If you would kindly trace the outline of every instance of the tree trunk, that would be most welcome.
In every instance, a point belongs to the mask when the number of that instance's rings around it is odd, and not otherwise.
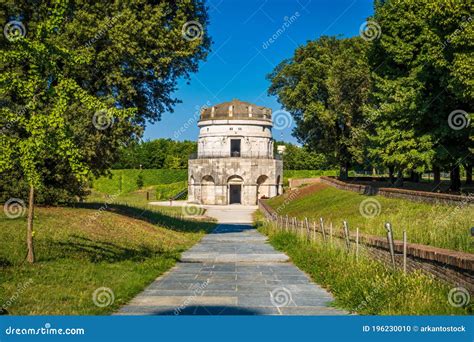
[[[344,162],[340,164],[340,174],[339,178],[342,180],[347,180],[348,178],[348,172],[349,164],[346,162]]]
[[[399,170],[397,176],[397,180],[395,182],[395,186],[398,187],[403,187],[404,182],[403,178],[403,174],[402,170]]]
[[[434,184],[437,185],[441,182],[441,171],[439,167],[440,166],[434,166],[433,169],[434,180]]]
[[[35,262],[34,250],[33,239],[33,229],[34,207],[34,189],[33,185],[30,185],[29,196],[28,214],[27,225],[27,250],[28,248],[27,260],[30,264]]]
[[[472,178],[472,171],[473,165],[471,164],[467,164],[463,167],[465,167],[466,173],[466,180],[465,184],[469,184],[469,185],[473,183]]]
[[[418,172],[411,170],[410,173],[410,181],[415,182],[413,183],[418,183],[420,180],[420,174]]]
[[[394,166],[389,166],[389,179],[391,184],[393,184],[395,180],[394,177],[395,179],[394,174]]]
[[[450,172],[450,185],[449,190],[454,192],[458,192],[459,191],[461,186],[460,173],[460,169],[459,165],[457,165],[453,167]]]

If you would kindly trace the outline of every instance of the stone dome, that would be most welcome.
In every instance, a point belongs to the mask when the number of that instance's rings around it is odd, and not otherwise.
[[[247,102],[241,101],[237,99],[233,99],[232,101],[225,102],[214,106],[203,109],[201,113],[201,120],[217,120],[221,119],[228,120],[234,119],[239,120],[246,119],[263,120],[267,120],[271,121],[272,110],[266,107],[260,106]]]

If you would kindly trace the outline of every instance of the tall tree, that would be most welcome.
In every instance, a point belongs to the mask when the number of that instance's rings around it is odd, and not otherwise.
[[[128,2],[69,0],[65,9],[64,18],[53,34],[42,38],[53,41],[62,49],[70,51],[86,59],[86,63],[71,63],[60,65],[61,72],[71,75],[77,84],[89,94],[102,98],[107,97],[109,102],[118,108],[137,108],[137,115],[130,119],[130,126],[109,122],[100,111],[96,117],[105,129],[96,129],[91,123],[91,119],[99,108],[89,109],[79,103],[72,103],[64,114],[76,144],[82,147],[83,157],[96,177],[104,174],[117,159],[117,151],[140,136],[146,122],[158,121],[164,111],[173,112],[173,106],[180,101],[172,96],[179,78],[189,78],[189,74],[197,70],[199,61],[205,59],[211,42],[206,30],[208,21],[205,4],[200,0],[178,1],[162,0],[156,1],[144,0]],[[7,0],[0,3],[0,21],[13,32],[18,26],[8,26],[12,22],[21,22],[25,35],[24,40],[35,39],[36,28],[42,23],[56,1],[35,2],[18,0]],[[84,186],[71,177],[66,167],[52,154],[45,160],[44,187],[41,194],[63,191],[80,196],[84,195]],[[21,116],[28,110],[27,105],[7,96],[1,97],[1,103]],[[12,55],[17,46],[2,35],[0,39],[0,48],[7,54]],[[3,135],[15,134],[16,124],[2,120]],[[7,172],[23,181],[25,177],[20,169]],[[1,64],[1,70],[11,70],[12,65]],[[121,140],[119,136],[129,136],[127,140]],[[27,65],[23,65],[22,73],[26,71]]]
[[[398,168],[399,174],[406,169],[422,171],[431,167],[438,170],[443,168],[451,171],[452,179],[451,190],[459,190],[459,167],[461,163],[472,164],[472,155],[469,151],[469,134],[470,128],[466,125],[460,129],[453,127],[453,119],[451,114],[459,110],[463,113],[472,112],[473,46],[472,25],[465,25],[472,12],[472,4],[466,1],[437,1],[390,0],[375,2],[375,14],[372,19],[381,27],[381,37],[373,42],[369,56],[375,86],[372,95],[377,107],[367,107],[367,112],[376,119],[376,134],[372,140],[375,146],[372,150],[373,155],[377,155],[386,166]],[[458,116],[455,120],[464,120]]]
[[[340,178],[347,178],[349,167],[353,162],[362,162],[367,128],[363,107],[366,103],[371,80],[366,55],[368,44],[360,38],[340,39],[333,37],[322,37],[296,50],[293,58],[282,62],[268,77],[271,82],[269,94],[278,96],[278,100],[283,106],[294,117],[296,124],[294,134],[301,143],[316,152],[325,153],[330,161],[334,161],[340,165]]]
[[[163,110],[170,110],[177,100],[170,97],[178,77],[186,76],[197,68],[197,61],[205,56],[210,42],[202,28],[206,21],[204,6],[200,1],[167,2],[143,1],[132,4],[125,2],[109,3],[105,1],[99,2],[55,0],[48,2],[10,1],[0,4],[0,18],[6,23],[5,34],[0,41],[0,100],[2,104],[0,118],[2,126],[0,150],[0,173],[18,169],[18,177],[25,180],[29,188],[27,237],[28,261],[34,262],[33,237],[33,225],[35,193],[43,188],[51,166],[62,172],[62,176],[73,175],[79,185],[91,176],[104,173],[114,160],[117,148],[132,141],[141,133],[146,121],[157,120]],[[198,27],[200,34],[196,39],[185,27],[189,20],[202,20]]]

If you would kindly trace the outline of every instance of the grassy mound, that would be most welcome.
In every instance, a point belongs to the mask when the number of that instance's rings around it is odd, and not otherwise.
[[[163,184],[155,186],[154,188],[157,200],[167,200],[171,197],[176,195],[181,191],[187,188],[187,182],[185,181],[180,181],[182,182],[178,182],[169,184]]]
[[[37,208],[35,215],[35,250],[38,261],[33,266],[23,262],[26,250],[25,243],[26,217],[11,219],[0,213],[0,308],[4,306],[8,314],[20,315],[45,314],[51,315],[60,314],[108,314],[127,302],[158,276],[174,265],[181,252],[189,248],[215,225],[210,223],[179,220],[152,209],[137,208],[115,205],[108,205],[110,211],[104,211],[104,206],[97,204],[86,208]],[[101,286],[112,290],[114,297],[113,303],[103,308],[94,304],[93,292]]]
[[[187,170],[183,169],[174,170],[170,169],[146,169],[142,170],[132,169],[125,169],[121,170],[112,170],[112,178],[105,177],[101,177],[98,179],[93,181],[93,189],[102,193],[112,194],[120,192],[122,193],[126,193],[138,190],[138,186],[137,181],[140,173],[143,178],[143,186],[146,187],[162,184],[167,184],[186,181],[187,179]]]
[[[417,243],[473,253],[474,247],[470,233],[470,228],[474,219],[474,211],[471,206],[458,206],[436,205],[411,201],[402,199],[387,198],[382,196],[367,196],[348,191],[341,190],[321,184],[316,184],[295,190],[291,193],[270,199],[268,203],[282,215],[301,218],[307,217],[311,220],[317,220],[321,217],[334,224],[334,229],[342,229],[342,221],[347,220],[351,229],[359,228],[361,232],[374,235],[385,236],[386,232],[384,226],[385,222],[390,222],[394,230],[395,239],[401,239],[404,228],[407,232],[408,242]]]

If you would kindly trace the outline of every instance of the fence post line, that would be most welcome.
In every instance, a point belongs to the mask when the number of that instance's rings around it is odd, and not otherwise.
[[[392,263],[395,268],[395,259],[393,239],[393,233],[391,225],[388,221],[385,225],[385,227],[387,231],[387,239],[388,241],[391,258]]]
[[[405,275],[407,271],[407,233],[405,229],[403,232],[403,271]]]
[[[356,260],[358,263],[359,257],[359,228],[356,228]]]
[[[288,231],[288,215],[286,215],[285,226],[285,231]]]
[[[345,238],[346,246],[348,252],[350,249],[349,231],[349,229],[347,221],[344,220],[343,223],[343,230]]]
[[[320,217],[320,227],[322,232],[323,240],[326,241],[326,236],[324,226],[324,222],[322,217]]]

